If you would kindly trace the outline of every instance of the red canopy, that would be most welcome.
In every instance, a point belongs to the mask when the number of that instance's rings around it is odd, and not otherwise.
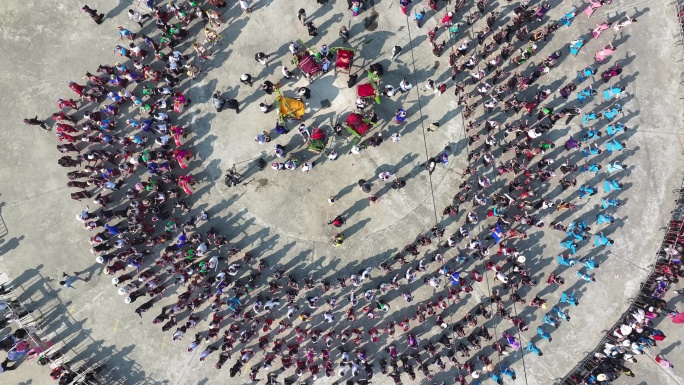
[[[336,66],[340,68],[347,69],[347,70],[351,67],[351,63],[353,59],[354,53],[353,51],[349,50],[342,49],[338,49],[337,54]]]
[[[321,66],[311,58],[308,54],[305,53],[298,55],[298,59],[299,63],[298,64],[299,68],[305,73],[310,76],[315,76],[322,71]]]
[[[369,123],[363,121],[363,115],[352,113],[347,117],[346,122],[347,126],[357,133],[359,137],[364,135],[370,130],[371,126]]]
[[[365,83],[358,86],[357,91],[358,96],[361,97],[375,97],[376,92],[374,87],[369,83]]]

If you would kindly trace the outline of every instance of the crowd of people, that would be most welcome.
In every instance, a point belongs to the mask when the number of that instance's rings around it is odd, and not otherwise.
[[[548,20],[549,3],[516,5],[511,15],[502,15],[482,0],[469,9],[464,2],[427,1],[428,9],[409,0],[397,0],[407,18],[412,12],[418,28],[434,24],[426,33],[434,55],[443,56],[447,42],[455,43],[447,58],[452,79],[441,84],[429,79],[421,90],[443,94],[453,88],[467,132],[467,165],[452,202],[442,211],[443,219],[387,261],[368,263],[360,271],[326,277],[297,276],[273,262],[231,245],[204,210],[195,214],[187,201],[196,179],[185,171],[195,157],[184,141],[190,132],[178,123],[190,101],[181,90],[201,74],[198,62],[212,59],[211,47],[221,41],[223,0],[173,2],[162,6],[148,0],[149,14],[130,9],[127,16],[140,27],[153,22],[159,30],[150,36],[119,26],[116,31],[121,42],[114,47],[120,61],[83,74],[85,81],[67,83],[77,98],[58,99],[52,126],[37,117],[24,121],[57,134],[60,165],[75,169],[67,173],[73,198],[91,202],[76,218],[90,234],[91,249],[119,292],[143,319],[159,327],[190,352],[200,350],[199,361],[212,360],[216,369],[229,365],[231,378],[244,371],[251,381],[262,379],[269,384],[304,382],[332,376],[338,383],[367,384],[379,372],[392,378],[396,384],[421,378],[466,384],[490,378],[501,384],[505,377],[517,378],[512,352],[522,350],[541,356],[551,345],[554,331],[570,320],[569,309],[580,304],[573,290],[562,293],[560,303],[550,304],[541,295],[526,296],[533,286],[547,285],[560,290],[571,281],[593,283],[599,266],[594,258],[576,256],[594,246],[599,253],[616,242],[609,237],[616,224],[626,165],[621,160],[629,130],[619,100],[630,88],[614,84],[623,69],[618,63],[607,64],[620,45],[601,43],[609,27],[619,32],[637,19],[608,20],[594,29],[589,43],[586,36],[571,43],[570,54],[575,54],[586,44],[601,48],[573,79],[555,91],[542,84],[545,75],[559,70],[568,53],[560,48],[544,59],[534,56],[561,25],[569,26],[582,15],[574,8],[558,21]],[[560,267],[543,282],[538,282],[526,251],[527,232],[547,227],[568,235],[560,244],[566,251],[554,257]],[[611,346],[610,355],[629,358],[657,335],[639,312],[633,318],[639,323],[629,349]],[[496,282],[482,301],[456,320],[455,313],[464,309],[475,288],[489,273]],[[565,137],[557,149],[551,134],[564,118],[566,124],[581,115],[582,132]],[[577,201],[601,194],[600,207],[590,216],[570,220]],[[344,247],[346,219],[339,215],[329,223],[339,229],[332,243]],[[403,109],[394,116],[379,116],[400,126],[392,141],[399,141],[401,128],[410,118]],[[519,313],[524,306],[540,312],[542,322],[530,326]],[[436,164],[449,162],[448,149],[425,162],[426,173],[433,173]],[[349,1],[353,21],[366,10],[364,2]],[[198,24],[207,43],[191,43],[191,32]],[[607,370],[605,382],[628,370],[616,361],[613,372]],[[81,9],[100,25],[104,16],[86,6]],[[302,8],[296,18],[304,26],[314,25]],[[589,102],[602,96],[608,103],[592,111]],[[455,40],[469,28],[478,41]],[[356,152],[377,142],[377,136],[355,145]],[[360,180],[359,188],[376,199],[367,180]],[[556,202],[557,184],[564,191],[577,191]],[[400,93],[418,91],[404,78]],[[267,66],[270,57],[259,51],[254,59]],[[66,276],[63,285],[70,288],[81,277]],[[254,12],[249,1],[239,1],[243,12]],[[384,97],[395,97],[393,86],[383,88]],[[240,81],[251,86],[254,77],[245,73]],[[346,43],[350,32],[343,26],[339,37]],[[428,131],[435,131],[448,122],[435,122]],[[505,328],[492,327],[493,320],[504,320]],[[519,66],[534,57],[535,64],[525,69]],[[401,55],[401,46],[392,50],[392,60]],[[403,188],[407,182],[395,178],[395,188]],[[271,132],[263,132],[263,143],[270,141]],[[379,179],[392,181],[389,172]],[[404,305],[391,308],[394,299]],[[229,107],[239,111],[236,100]],[[584,378],[584,383],[600,383]]]

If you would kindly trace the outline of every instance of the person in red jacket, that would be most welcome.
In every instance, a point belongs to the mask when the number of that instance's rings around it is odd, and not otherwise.
[[[327,224],[331,224],[336,227],[340,227],[346,223],[344,222],[346,222],[344,217],[340,215],[338,215],[331,221]]]

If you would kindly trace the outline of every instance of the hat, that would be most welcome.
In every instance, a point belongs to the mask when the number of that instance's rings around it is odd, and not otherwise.
[[[479,378],[479,372],[477,371],[473,371],[471,374],[472,377],[475,378]]]
[[[123,287],[122,287],[118,289],[118,293],[119,295],[123,295],[127,293],[128,289],[127,290],[127,286]]]
[[[453,15],[453,12],[449,12],[446,14],[450,17],[454,16]]]
[[[241,75],[240,79],[243,80],[247,80],[249,78],[247,74],[242,74],[244,75]]]
[[[133,302],[132,298],[130,297],[126,297],[125,299],[125,303],[127,304],[131,304],[129,303]]]
[[[524,263],[526,260],[527,259],[523,256],[518,256],[517,258],[517,262],[522,263]]]
[[[114,278],[112,278],[112,284],[116,285],[117,284],[119,283],[119,279],[116,277]]]
[[[603,373],[601,373],[597,375],[596,379],[599,381],[607,381],[608,379],[607,375]]]

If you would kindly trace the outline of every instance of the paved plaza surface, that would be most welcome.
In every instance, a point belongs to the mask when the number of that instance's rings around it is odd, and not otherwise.
[[[196,156],[185,169],[199,180],[188,201],[192,216],[205,209],[211,220],[200,231],[213,227],[236,246],[301,279],[330,280],[373,266],[372,287],[391,279],[379,267],[438,223],[450,237],[464,222],[464,215],[472,209],[472,195],[456,218],[441,215],[459,190],[469,151],[483,142],[470,147],[450,76],[448,53],[434,57],[426,33],[437,25],[446,11],[428,11],[422,29],[400,12],[398,1],[376,0],[354,18],[343,0],[320,6],[313,0],[255,0],[253,12],[247,16],[234,1],[222,10],[225,24],[218,28],[223,37],[209,60],[198,64],[204,72],[195,81],[182,74],[180,88],[192,102],[176,122],[191,129],[186,143]],[[207,342],[190,354],[185,350],[194,333],[206,331],[208,310],[199,313],[205,318],[178,343],[151,321],[185,289],[171,285],[164,297],[140,318],[133,310],[146,299],[127,305],[89,249],[89,233],[73,218],[93,200],[71,201],[65,169],[59,166],[56,134],[21,122],[36,115],[45,120],[56,110],[56,99],[76,97],[66,84],[70,79],[85,85],[84,72],[123,60],[113,53],[118,25],[139,31],[125,13],[130,8],[146,10],[136,2],[95,0],[88,4],[107,15],[100,26],[79,11],[80,1],[0,1],[0,69],[0,108],[5,119],[1,133],[0,212],[3,228],[0,243],[0,269],[19,286],[17,292],[43,331],[77,367],[104,362],[110,384],[248,384],[249,367],[265,357],[260,351],[237,377],[229,378],[228,370],[239,356],[236,351],[221,371],[214,369],[218,351],[201,363],[198,359]],[[626,124],[624,151],[600,157],[628,165],[619,177],[623,190],[606,193],[602,189],[607,174],[575,173],[579,184],[596,185],[599,194],[579,199],[576,187],[563,191],[558,183],[561,172],[550,182],[533,182],[544,200],[575,202],[575,211],[541,211],[545,228],[523,227],[529,238],[514,242],[539,284],[521,290],[528,302],[539,293],[554,307],[563,292],[575,291],[581,305],[569,309],[572,319],[552,331],[553,342],[546,342],[534,333],[542,323],[543,309],[506,303],[509,312],[524,319],[531,330],[519,334],[524,347],[531,340],[545,352],[543,356],[515,351],[500,361],[488,342],[481,343],[499,370],[506,361],[517,373],[517,380],[505,379],[506,384],[550,384],[567,374],[597,343],[628,307],[653,263],[672,209],[682,180],[681,45],[676,45],[678,25],[674,6],[661,2],[614,0],[591,15],[580,13],[569,27],[563,26],[540,45],[538,53],[519,67],[507,64],[506,71],[524,71],[560,49],[559,64],[522,95],[551,88],[550,104],[557,110],[578,104],[573,95],[566,103],[556,92],[586,66],[596,64],[599,74],[617,62],[624,70],[615,84],[627,88],[619,100],[624,112],[615,119]],[[303,77],[283,79],[281,67],[291,68],[288,42],[300,38],[308,47],[343,46],[336,32],[344,25],[351,31],[349,45],[357,50],[353,68],[362,83],[370,63],[382,63],[385,73],[380,84],[397,86],[404,77],[415,85],[408,93],[384,99],[373,108],[381,120],[373,130],[386,141],[352,155],[353,136],[335,136],[332,127],[355,109],[356,87],[347,88],[348,75],[329,72],[309,85]],[[258,103],[272,104],[275,97],[257,89],[264,80],[279,82],[285,95],[293,98],[296,87],[310,87],[304,124],[323,128],[329,136],[327,146],[341,154],[335,161],[309,151],[292,121],[287,135],[272,134],[273,142],[259,145],[253,137],[276,126],[276,112],[261,113]],[[560,269],[555,262],[566,234],[549,228],[551,221],[587,220],[593,226],[603,198],[619,198],[623,206],[609,210],[617,220],[602,232],[616,242],[611,248],[593,248],[593,236],[578,249],[579,256],[593,256],[600,267],[590,272],[597,282],[584,282],[576,276],[577,268]],[[684,384],[681,330],[664,318],[658,325],[669,337],[631,366],[637,377],[621,377],[615,384]],[[438,251],[465,277],[478,268],[486,278],[445,311],[449,325],[460,321],[501,284],[479,259],[461,265],[452,259],[460,254],[472,254],[465,242],[447,251],[435,241],[409,260],[414,269],[421,257],[430,262]],[[440,290],[421,284],[424,277],[439,276],[437,262],[410,287],[416,297],[410,305],[401,297],[404,287],[381,296],[392,308],[378,320],[358,320],[353,327],[384,328],[388,320],[398,322],[414,314],[418,305],[447,294],[448,277],[441,276]],[[581,115],[566,124],[563,118],[542,138],[558,144],[546,154],[559,164],[568,159],[581,166],[586,161],[578,152],[571,156],[562,146],[571,134],[580,139],[583,128]],[[639,20],[618,34],[609,28],[597,41],[590,38],[576,57],[568,54],[568,43],[607,19],[614,21],[628,15]],[[0,374],[3,384],[40,385],[53,383],[46,369],[27,359],[13,372]],[[403,351],[408,345],[400,329],[394,337],[383,335],[377,344],[362,342],[376,368],[373,384],[391,384],[393,379],[379,373],[380,349],[394,344]],[[272,170],[274,144],[284,144],[289,156],[315,164],[310,172]],[[587,4],[554,0],[544,22],[533,22],[534,29],[558,20],[574,6],[583,9]],[[418,368],[415,382],[402,374],[403,383],[452,383],[457,371],[449,365],[428,382]],[[436,343],[442,331],[431,316],[422,326],[413,321],[413,334]],[[614,104],[601,96],[605,86],[597,73],[594,84],[599,94],[582,105],[583,112],[602,110]],[[210,98],[216,90],[240,102],[241,111],[215,111]],[[502,11],[497,26],[509,24],[516,2],[495,1],[486,9]],[[344,245],[334,248],[331,239],[339,230],[326,224],[341,213],[346,216]],[[513,326],[496,315],[490,320],[478,317],[496,339]],[[60,287],[61,273],[82,270],[91,281],[75,283],[76,290]],[[494,182],[489,195],[505,188],[512,174],[499,175],[491,165],[484,173]],[[309,37],[296,18],[301,6],[318,27],[319,36]],[[479,208],[480,221],[471,231],[483,240],[494,221]],[[449,162],[429,175],[424,164],[448,148]],[[405,187],[396,191],[377,177],[384,170],[407,181]],[[194,57],[190,43],[206,41],[195,21],[191,33],[180,47]],[[604,63],[595,63],[593,54],[611,41],[618,50]],[[223,175],[233,167],[246,178],[232,189],[223,183]],[[344,317],[349,301],[339,297],[336,332],[347,326]],[[536,117],[495,111],[489,118],[509,122]],[[359,179],[368,180],[380,201],[373,203],[356,185]],[[442,96],[422,89],[427,79],[450,86]],[[651,358],[663,349],[675,368],[662,370]],[[551,271],[567,279],[563,287],[545,285]],[[320,306],[308,328],[327,328]],[[480,19],[471,30],[460,31],[457,43],[486,25]],[[347,376],[316,379],[315,384],[345,383]],[[253,60],[259,50],[272,56],[267,67]],[[398,107],[409,113],[401,126],[392,121]],[[243,72],[255,77],[253,88],[239,82]],[[157,34],[154,24],[147,21],[141,33]],[[471,118],[480,121],[487,119],[480,105]],[[260,156],[270,164],[260,172],[255,162]],[[394,264],[395,272],[402,278],[408,266]],[[391,61],[391,49],[401,45],[402,53]],[[670,308],[684,309],[669,293]],[[427,130],[434,120],[441,124],[434,133]],[[394,143],[388,138],[399,131],[402,140]],[[436,41],[450,40],[442,28]],[[295,378],[291,368],[278,378]],[[492,261],[503,261],[491,247]],[[514,157],[511,150],[496,165]],[[411,14],[424,3],[410,5]],[[482,383],[495,383],[482,374]],[[157,246],[150,261],[162,250]],[[266,369],[256,377],[266,379]]]

